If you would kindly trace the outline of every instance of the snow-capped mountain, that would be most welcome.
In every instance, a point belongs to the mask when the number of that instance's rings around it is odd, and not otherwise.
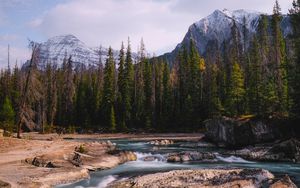
[[[48,63],[55,63],[59,66],[62,64],[64,59],[67,58],[72,57],[72,61],[76,67],[76,64],[83,64],[87,66],[92,65],[99,65],[100,57],[103,64],[107,57],[108,49],[100,47],[94,48],[89,47],[73,35],[62,35],[60,36],[56,36],[49,39],[45,42],[39,45],[39,58],[40,62],[39,66],[44,67]],[[118,55],[118,51],[113,51],[115,57],[116,59]]]
[[[170,53],[165,54],[165,57],[170,60],[173,60],[181,46],[185,45],[189,46],[190,39],[193,39],[198,50],[200,54],[204,55],[206,51],[207,47],[210,43],[217,43],[220,47],[223,42],[227,42],[231,37],[231,29],[234,19],[236,23],[242,38],[242,29],[244,25],[245,25],[250,36],[256,33],[260,17],[263,13],[258,12],[254,11],[244,10],[243,9],[231,11],[227,9],[221,10],[215,10],[213,13],[190,26],[182,42]],[[289,23],[289,17],[284,15],[281,25],[284,35],[287,36],[291,31],[291,27]]]

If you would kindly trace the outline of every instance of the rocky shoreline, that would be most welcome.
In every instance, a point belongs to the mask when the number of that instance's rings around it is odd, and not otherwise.
[[[24,140],[9,138],[1,138],[1,144],[9,146],[13,146],[7,151],[0,151],[0,173],[1,187],[52,187],[59,184],[63,184],[89,178],[89,171],[109,169],[128,161],[136,160],[136,156],[133,152],[127,151],[118,151],[115,145],[110,142],[95,142],[89,143],[73,142],[69,142],[61,140],[49,141]]]
[[[115,144],[108,141],[91,142],[68,141],[61,139],[54,139],[38,140],[6,138],[0,138],[0,187],[52,187],[56,185],[69,183],[89,178],[89,171],[103,170],[112,168],[128,161],[134,161],[138,159],[134,152],[127,151],[119,151]],[[119,188],[120,187],[191,187],[245,187],[243,186],[258,187],[265,186],[274,188],[285,187],[296,187],[288,177],[278,180],[268,171],[261,169],[228,169],[177,170],[168,172],[152,174],[135,177],[120,181],[113,182],[109,187]],[[234,156],[253,161],[270,161],[299,162],[300,146],[300,142],[296,139],[291,139],[284,141],[270,144],[255,146],[250,146],[239,149],[227,149],[220,153],[193,151],[186,151],[171,153],[166,156],[166,162],[173,163],[179,163],[192,161],[209,162],[214,162],[219,160],[220,156]],[[177,138],[173,140],[165,137],[157,137],[153,140],[147,143],[153,147],[166,147],[171,146],[176,143]],[[209,142],[195,141],[191,143],[187,143],[187,147],[217,147]],[[142,160],[146,161],[162,160],[158,157],[153,155],[144,157]]]
[[[108,187],[113,188],[148,188],[171,187],[186,187],[193,188],[202,187],[209,188],[244,187],[253,187],[292,188],[296,187],[296,185],[292,183],[288,177],[285,177],[285,179],[277,181],[274,180],[274,175],[269,172],[269,171],[261,169],[201,169],[199,170],[176,170],[162,173],[158,173],[140,176],[132,178],[126,180],[122,180],[114,182],[108,185]]]

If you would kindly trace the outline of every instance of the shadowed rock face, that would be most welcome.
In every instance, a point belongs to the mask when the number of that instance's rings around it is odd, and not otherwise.
[[[0,180],[0,187],[3,188],[11,188],[11,185],[8,183]]]
[[[278,128],[270,123],[266,123],[260,120],[237,120],[229,118],[220,118],[216,119],[212,119],[205,122],[205,126],[207,131],[206,133],[206,137],[213,142],[218,144],[222,144],[229,147],[240,147],[245,146],[272,141],[276,139],[278,135]]]
[[[201,187],[261,187],[270,180],[275,177],[269,172],[265,170],[259,169],[202,169],[200,170],[177,170],[163,173],[159,173],[141,176],[122,181],[112,183],[109,187],[114,188],[137,188],[142,187],[146,188],[171,187],[193,187],[191,188]]]

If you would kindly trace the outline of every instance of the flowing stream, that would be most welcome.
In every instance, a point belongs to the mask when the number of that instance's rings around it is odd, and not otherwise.
[[[163,172],[172,170],[187,169],[215,168],[222,167],[258,168],[266,169],[273,173],[276,177],[280,177],[286,174],[288,174],[296,185],[300,188],[300,164],[286,163],[278,163],[260,162],[248,161],[235,156],[231,156],[225,157],[217,154],[223,150],[209,146],[205,143],[195,146],[195,144],[191,142],[177,142],[173,145],[160,147],[154,147],[145,141],[117,140],[111,140],[111,142],[116,143],[119,149],[123,150],[134,151],[137,155],[138,160],[125,163],[112,169],[94,172],[91,173],[90,179],[84,180],[71,184],[57,186],[57,188],[71,188],[75,187],[80,188],[87,187],[92,188],[104,188],[110,183],[116,180],[124,179],[135,176],[158,172]],[[166,159],[167,153],[179,152],[182,151],[208,151],[216,153],[218,159],[210,162],[198,162],[176,163],[167,163]],[[155,161],[144,161],[143,159],[148,156],[155,156]]]

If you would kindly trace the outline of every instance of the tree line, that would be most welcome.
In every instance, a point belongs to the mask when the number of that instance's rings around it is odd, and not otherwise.
[[[238,29],[237,23],[233,20],[230,39],[220,44],[216,41],[210,41],[204,56],[200,55],[193,41],[182,48],[173,62],[167,62],[163,57],[150,57],[146,55],[145,44],[141,42],[137,58],[133,60],[129,39],[126,48],[122,42],[118,60],[114,59],[113,51],[110,47],[104,64],[99,60],[98,66],[85,66],[81,64],[75,67],[71,57],[66,56],[61,66],[49,62],[44,69],[39,68],[39,51],[38,44],[31,44],[33,52],[29,65],[21,69],[17,67],[3,69],[0,74],[0,115],[1,127],[10,131],[17,130],[36,129],[42,132],[52,131],[56,127],[62,127],[70,131],[107,131],[111,132],[144,131],[170,132],[181,131],[196,131],[201,128],[202,122],[208,118],[223,116],[233,117],[254,116],[264,118],[274,117],[285,118],[300,118],[300,0],[295,0],[289,14],[293,31],[290,36],[284,37],[280,25],[283,17],[277,0],[271,16],[261,15],[256,34],[250,34],[246,27],[246,21],[245,17],[242,30]]]

